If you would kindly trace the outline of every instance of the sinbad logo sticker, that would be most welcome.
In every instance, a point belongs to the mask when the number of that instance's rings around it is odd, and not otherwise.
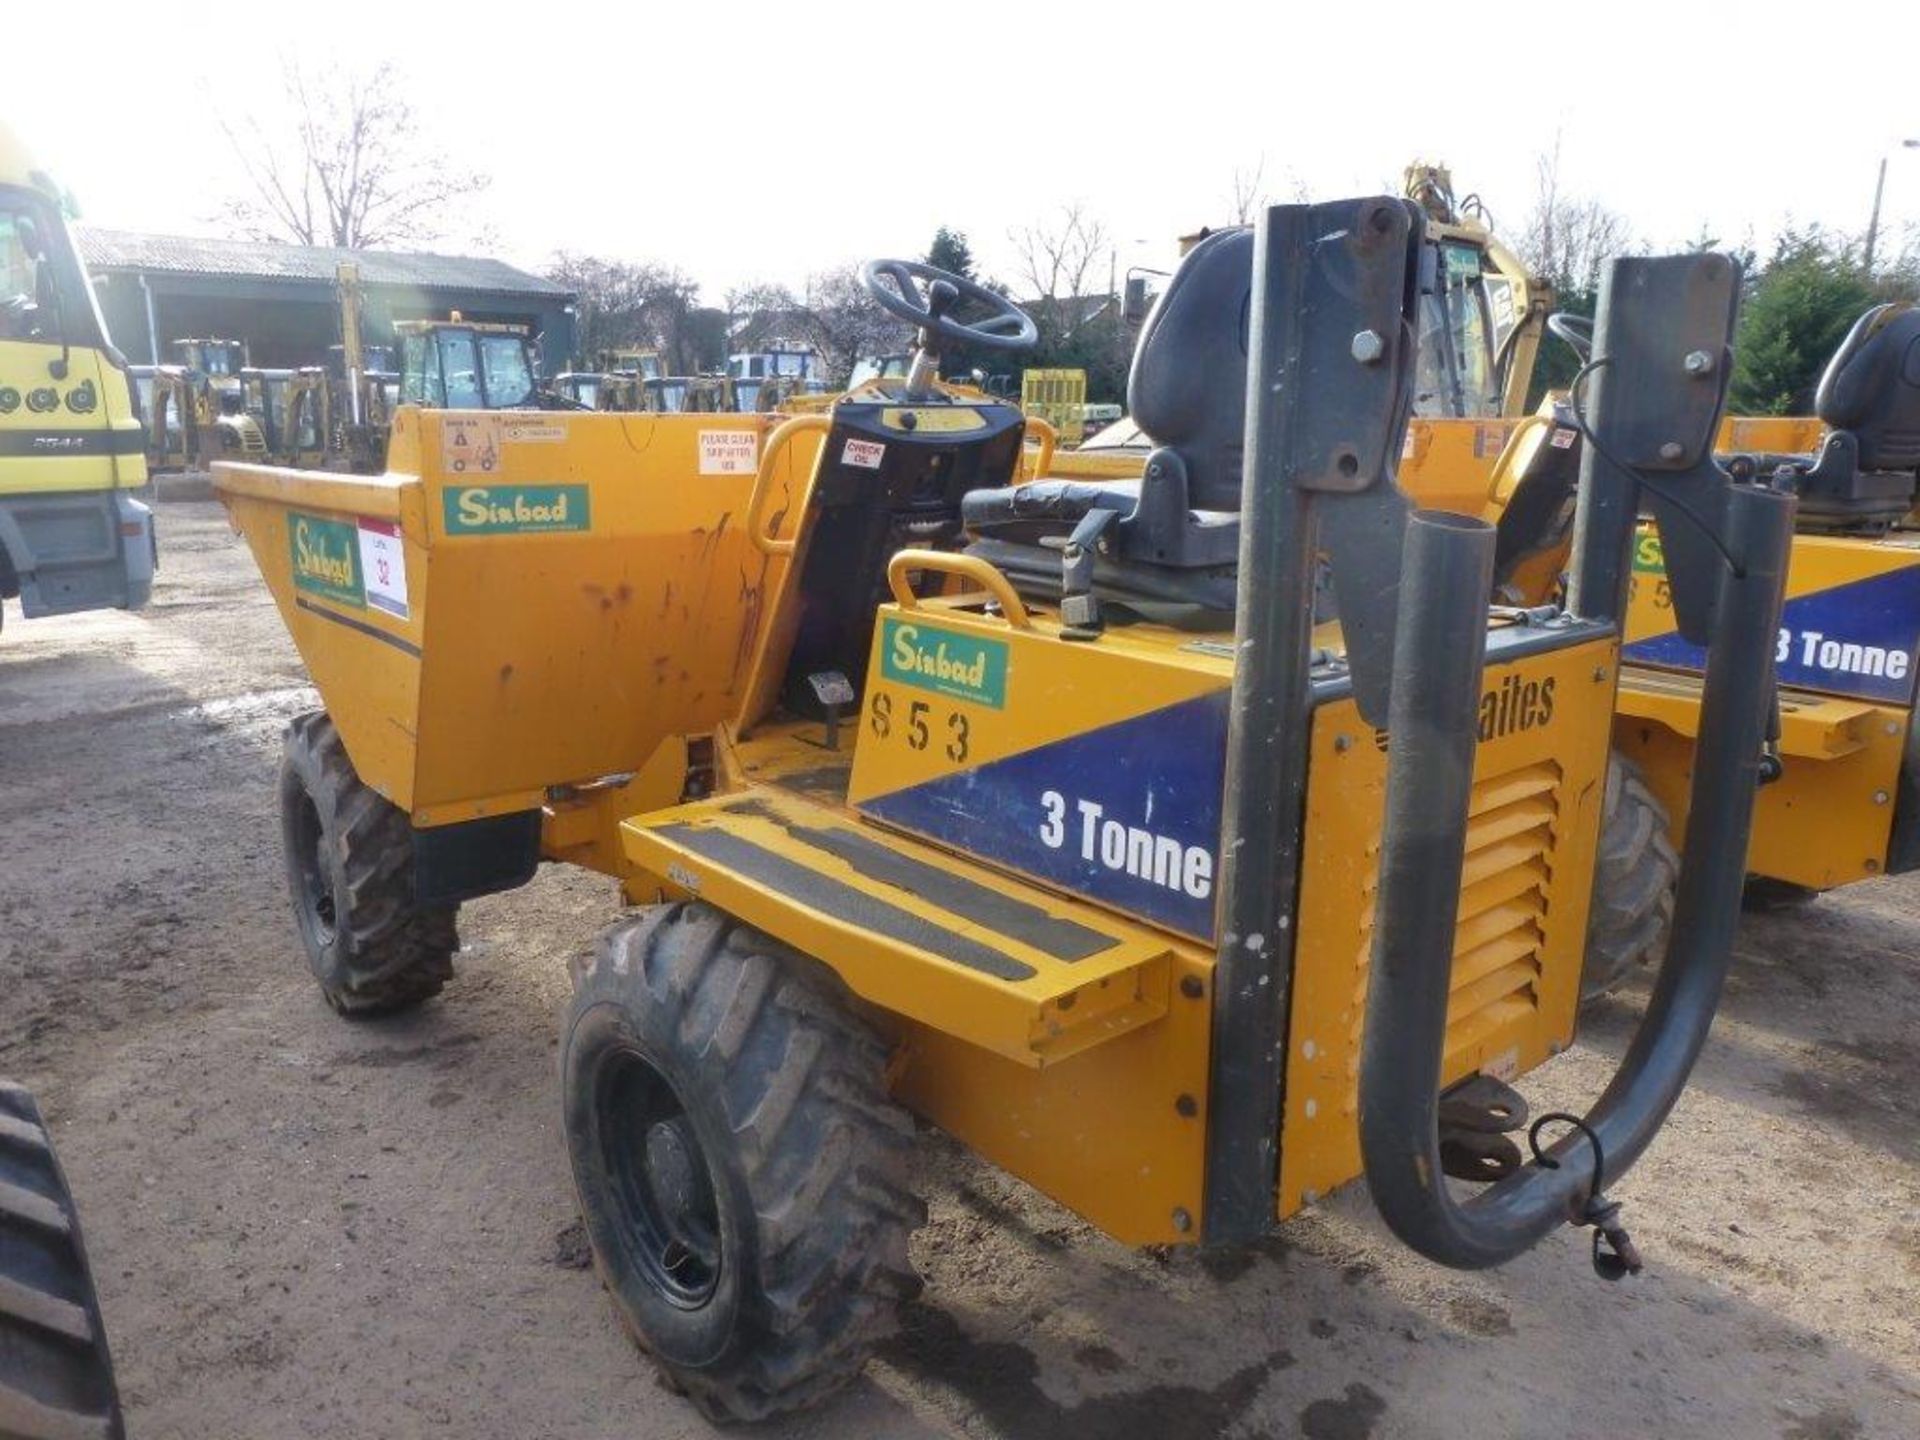
[[[289,518],[289,540],[295,588],[338,602],[364,608],[364,587],[358,559],[358,533],[355,525],[294,512]]]
[[[573,532],[590,530],[589,494],[586,485],[492,485],[450,487],[443,492],[445,527],[449,535],[508,533]]]
[[[1007,648],[1003,641],[925,627],[915,622],[889,618],[884,621],[882,655],[884,677],[916,687],[1000,709],[1005,705]]]

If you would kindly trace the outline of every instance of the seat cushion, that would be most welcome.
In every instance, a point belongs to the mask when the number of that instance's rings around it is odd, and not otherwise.
[[[1167,567],[1140,563],[1118,563],[1096,555],[1091,576],[1091,593],[1101,601],[1111,622],[1147,620],[1184,630],[1213,631],[1232,629],[1237,577],[1232,565],[1205,569]],[[986,561],[1004,574],[1024,597],[1044,603],[1057,603],[1063,590],[1060,552],[1030,544],[982,538],[964,553]]]

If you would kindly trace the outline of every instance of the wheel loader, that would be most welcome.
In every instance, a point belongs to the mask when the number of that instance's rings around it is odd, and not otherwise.
[[[1142,331],[1129,398],[1155,448],[1135,488],[1020,477],[1025,421],[1015,406],[936,382],[941,345],[1012,349],[1033,343],[1033,322],[1002,295],[912,262],[874,261],[868,288],[919,337],[911,366],[810,414],[510,414],[400,409],[385,476],[355,477],[223,464],[215,478],[326,704],[290,727],[279,785],[290,897],[302,950],[327,1002],[350,1017],[422,1002],[452,978],[462,901],[525,882],[543,860],[615,875],[631,908],[578,966],[560,1045],[562,1126],[594,1259],[622,1318],[671,1382],[717,1419],[753,1419],[815,1403],[855,1375],[915,1279],[914,1115],[1131,1245],[1247,1246],[1334,1188],[1363,1178],[1392,1233],[1442,1266],[1499,1265],[1568,1224],[1591,1231],[1594,1268],[1615,1279],[1640,1264],[1609,1191],[1654,1139],[1706,1039],[1727,967],[1754,793],[1771,729],[1773,643],[1794,500],[1713,463],[1740,274],[1719,254],[1615,261],[1601,306],[1573,579],[1565,606],[1489,607],[1496,533],[1481,519],[1416,509],[1394,479],[1416,384],[1419,296],[1433,278],[1421,207],[1390,196],[1268,210],[1256,233],[1195,247]],[[1662,541],[1715,585],[1674,594],[1679,619],[1710,656],[1671,951],[1621,1070],[1586,1116],[1530,1115],[1515,1083],[1572,1042],[1641,494],[1658,497]]]

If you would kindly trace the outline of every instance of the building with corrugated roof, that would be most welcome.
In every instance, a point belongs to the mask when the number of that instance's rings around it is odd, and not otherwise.
[[[363,338],[368,345],[392,344],[395,320],[447,318],[455,310],[468,320],[527,326],[539,341],[543,368],[549,376],[566,368],[574,346],[574,295],[564,287],[491,258],[337,248],[147,234],[76,226],[79,243],[115,343],[134,363],[167,363],[177,359],[171,343],[182,338],[214,337],[246,341],[252,364],[275,369],[321,364],[341,336],[336,274],[342,261],[357,265],[363,293]]]

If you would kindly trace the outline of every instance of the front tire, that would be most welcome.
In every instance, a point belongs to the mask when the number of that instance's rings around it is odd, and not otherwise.
[[[0,1080],[0,1435],[10,1440],[64,1440],[64,1436],[119,1440],[125,1433],[105,1331],[74,1204],[38,1108],[26,1090]]]
[[[1610,759],[1582,986],[1583,1002],[1611,992],[1641,965],[1658,965],[1665,957],[1671,928],[1680,860],[1671,839],[1671,819],[1637,763],[1615,750]]]
[[[458,947],[457,906],[421,907],[414,900],[412,827],[407,815],[359,780],[331,719],[322,711],[297,716],[286,733],[280,781],[283,843],[295,920],[311,970],[330,1006],[346,1015],[363,1016],[405,1009],[438,994],[453,972],[452,957]]]
[[[912,1122],[885,1092],[885,1048],[810,963],[705,905],[660,906],[611,928],[581,977],[567,1020],[561,1058],[564,1126],[580,1205],[598,1269],[630,1330],[671,1381],[715,1420],[756,1420],[816,1403],[858,1375],[876,1341],[894,1330],[896,1306],[921,1288],[907,1255],[908,1236],[926,1217],[906,1178]]]

